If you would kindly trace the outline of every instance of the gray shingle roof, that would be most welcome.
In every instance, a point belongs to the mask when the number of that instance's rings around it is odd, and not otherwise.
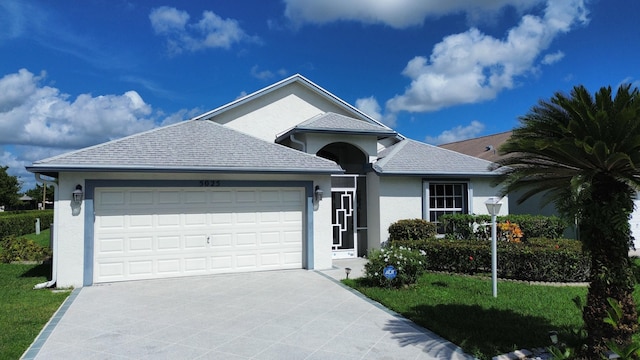
[[[276,142],[287,137],[292,133],[319,133],[345,134],[362,135],[375,135],[381,138],[398,135],[394,130],[369,122],[330,112],[328,112],[313,117],[297,125],[285,133],[277,137]]]
[[[382,175],[387,174],[410,175],[421,175],[478,176],[497,175],[498,173],[489,169],[491,162],[427,144],[412,140],[407,139],[397,143],[390,147],[385,149],[378,154],[379,159],[373,166],[374,170]]]
[[[343,171],[335,162],[279,145],[261,140],[207,120],[192,120],[160,128],[35,162],[27,169],[33,172],[75,170],[104,170],[203,171],[326,173],[339,173]]]

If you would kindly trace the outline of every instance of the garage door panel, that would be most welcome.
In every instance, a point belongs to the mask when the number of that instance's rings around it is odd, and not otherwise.
[[[157,259],[157,272],[160,274],[169,274],[180,275],[180,259]]]
[[[269,269],[302,268],[302,226],[304,198],[302,189],[262,188],[214,188],[201,190],[160,188],[156,189],[111,189],[97,188],[94,205],[96,213],[95,227],[94,282],[101,282],[220,273]]]
[[[129,250],[132,252],[148,252],[153,251],[153,237],[129,237]]]
[[[160,251],[174,251],[180,249],[180,236],[174,235],[175,236],[168,235],[170,236],[156,236],[157,242],[157,249]]]
[[[153,273],[153,260],[139,260],[137,261],[128,261],[129,273],[130,275],[139,277],[140,276],[151,276]]]
[[[99,251],[105,254],[111,254],[116,253],[120,254],[124,253],[125,241],[125,237],[120,237],[116,238],[106,238],[100,239],[98,243]]]
[[[184,260],[185,266],[185,272],[188,273],[195,273],[193,272],[205,273],[207,269],[207,260],[205,256],[198,257],[189,257]]]
[[[154,195],[152,191],[141,191],[129,191],[129,205],[154,205]]]

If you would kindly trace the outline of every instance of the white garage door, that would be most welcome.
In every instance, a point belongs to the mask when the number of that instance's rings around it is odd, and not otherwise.
[[[303,189],[281,188],[97,188],[94,197],[95,220],[94,249],[94,282],[103,282],[185,276],[205,274],[296,268],[302,268]]]

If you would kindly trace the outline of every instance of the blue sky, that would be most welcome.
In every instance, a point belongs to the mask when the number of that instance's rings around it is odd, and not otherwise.
[[[548,98],[556,91],[568,92],[574,85],[583,84],[593,91],[602,86],[640,85],[640,29],[637,25],[640,1],[616,0],[338,0],[130,1],[120,0],[54,1],[4,0],[0,3],[0,165],[9,166],[9,173],[20,177],[26,188],[33,187],[33,176],[23,168],[40,159],[189,118],[298,73],[412,139],[438,144],[510,130],[539,99]]]

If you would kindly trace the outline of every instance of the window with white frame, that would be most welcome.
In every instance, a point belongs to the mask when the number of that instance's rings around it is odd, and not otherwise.
[[[445,214],[463,214],[468,213],[468,190],[467,183],[437,182],[428,183],[427,220],[437,225],[437,230],[439,234],[443,234],[444,230],[441,225],[439,218]]]

